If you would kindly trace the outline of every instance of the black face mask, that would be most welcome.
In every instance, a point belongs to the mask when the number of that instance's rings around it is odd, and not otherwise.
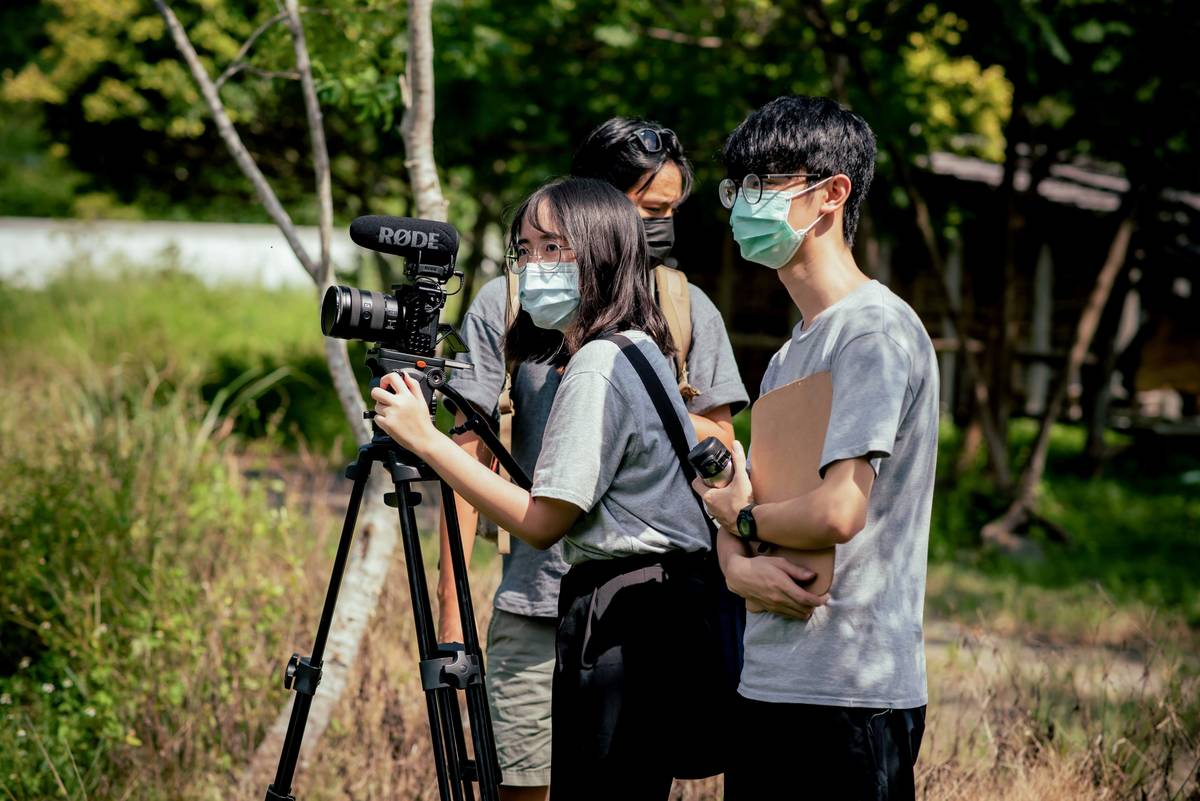
[[[670,253],[673,247],[675,239],[674,221],[673,217],[656,217],[654,218],[642,218],[644,228],[647,241],[649,255],[654,263],[662,263]]]

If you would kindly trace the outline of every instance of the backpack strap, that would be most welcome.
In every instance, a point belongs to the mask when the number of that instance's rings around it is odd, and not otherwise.
[[[701,393],[689,383],[687,361],[692,343],[692,323],[690,305],[690,295],[686,276],[681,271],[659,264],[654,270],[658,304],[666,320],[676,351],[674,358],[679,382],[679,392],[687,402]]]
[[[512,453],[512,435],[514,407],[511,396],[514,365],[506,363],[506,367],[503,385],[498,399],[499,423],[498,437],[501,443],[508,452]],[[513,277],[511,271],[506,271],[506,283],[507,297],[505,319],[505,333],[509,331],[519,311],[518,283]],[[507,554],[511,552],[511,534],[506,530],[497,526],[496,538],[498,553]],[[503,478],[510,479],[509,475],[500,467],[497,471]]]
[[[683,426],[671,403],[669,396],[662,382],[647,358],[633,342],[620,333],[604,337],[617,345],[638,374],[661,420],[677,456],[685,478],[690,484],[696,477],[696,473],[688,458],[689,447]],[[689,491],[698,505],[707,525],[715,555],[717,530],[706,510],[700,497],[690,491],[690,486]]]

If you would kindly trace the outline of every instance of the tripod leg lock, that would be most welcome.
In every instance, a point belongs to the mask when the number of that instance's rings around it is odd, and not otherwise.
[[[283,795],[279,794],[274,791],[274,787],[273,785],[268,788],[265,798],[265,801],[295,801],[295,795]]]
[[[462,645],[456,643],[449,646],[442,645],[444,651],[453,648],[452,655],[423,660],[420,664],[420,669],[423,689],[427,691],[447,687],[462,689],[474,684],[481,684],[483,676],[479,656],[465,653]]]
[[[322,669],[320,665],[315,666],[311,664],[308,657],[301,657],[298,653],[294,653],[290,659],[285,670],[283,682],[285,689],[290,689],[304,695],[313,696],[321,679]]]

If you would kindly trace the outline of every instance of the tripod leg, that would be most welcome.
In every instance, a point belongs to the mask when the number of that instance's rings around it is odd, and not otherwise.
[[[286,688],[297,691],[274,782],[268,787],[266,801],[278,801],[291,798],[290,792],[313,696],[320,680],[323,655],[342,579],[348,559],[359,510],[372,463],[369,451],[363,449],[351,469],[354,481],[344,520],[340,539],[311,656],[304,660],[295,653],[289,663],[284,682]]]
[[[482,801],[497,801],[501,774],[496,753],[492,726],[485,688],[482,682],[467,686],[465,690],[479,784]],[[445,513],[452,566],[455,578],[455,585],[466,654],[479,657],[479,665],[483,664],[481,648],[477,632],[466,564],[461,541],[461,533],[452,487],[440,480],[442,507]],[[460,722],[458,732],[462,731]]]
[[[437,656],[438,650],[434,632],[433,618],[411,495],[406,483],[402,480],[395,482],[410,595],[420,660],[424,662]],[[457,702],[450,687],[425,691],[440,798],[444,801],[462,801],[461,762],[454,737],[448,736],[451,724],[446,700]]]

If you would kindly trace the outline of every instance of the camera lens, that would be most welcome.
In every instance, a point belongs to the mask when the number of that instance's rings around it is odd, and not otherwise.
[[[322,302],[321,323],[323,333],[328,336],[346,339],[380,340],[388,338],[387,334],[398,329],[401,310],[395,297],[383,293],[344,286],[331,286],[326,292]]]

